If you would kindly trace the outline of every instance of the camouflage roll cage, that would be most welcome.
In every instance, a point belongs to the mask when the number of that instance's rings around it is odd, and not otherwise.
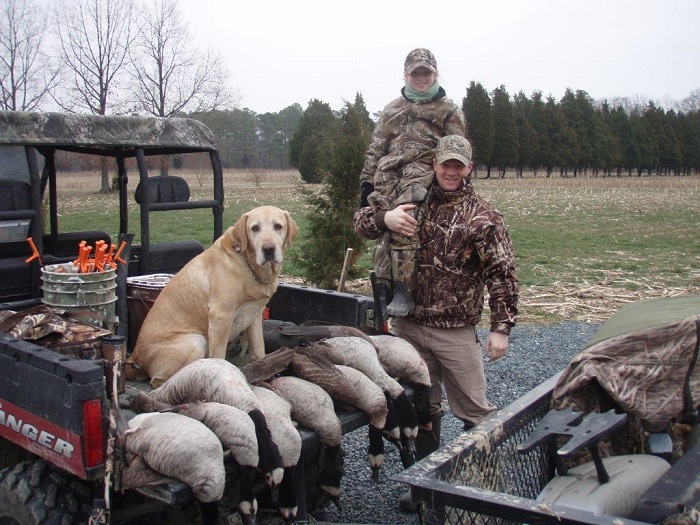
[[[223,233],[223,177],[221,163],[212,132],[201,122],[186,118],[173,118],[85,115],[53,113],[0,112],[0,146],[24,147],[29,177],[28,182],[0,178],[3,193],[16,192],[15,203],[0,208],[0,221],[30,221],[29,232],[40,253],[53,253],[58,242],[58,198],[56,192],[56,151],[66,151],[114,158],[116,160],[119,197],[119,237],[128,236],[128,183],[126,159],[134,157],[140,175],[135,198],[140,206],[140,249],[137,262],[129,265],[129,274],[140,275],[169,269],[158,268],[156,247],[150,245],[149,212],[204,208],[212,209],[214,218],[213,240]],[[146,160],[146,156],[193,153],[209,153],[213,175],[212,200],[190,200],[189,188],[183,179],[173,176],[149,176]],[[48,185],[50,234],[43,235],[43,240],[51,244],[45,252],[42,245],[41,202]],[[33,264],[31,291],[33,297],[40,297],[39,266],[36,260]],[[183,265],[193,252],[183,244],[180,258]],[[37,153],[45,158],[41,172]]]

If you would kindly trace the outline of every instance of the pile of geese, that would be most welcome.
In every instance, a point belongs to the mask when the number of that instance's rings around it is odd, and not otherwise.
[[[237,465],[240,483],[237,508],[243,525],[255,525],[258,506],[256,498],[256,478],[262,477],[285,524],[296,524],[299,503],[294,489],[295,471],[300,459],[302,445],[298,425],[316,432],[323,447],[323,464],[319,483],[323,496],[340,508],[341,481],[343,474],[342,428],[337,410],[358,410],[364,413],[369,424],[367,454],[373,480],[377,482],[384,459],[384,439],[398,447],[403,467],[415,463],[414,441],[420,427],[430,431],[429,378],[427,366],[414,347],[405,340],[388,334],[368,335],[358,329],[346,326],[312,324],[307,326],[266,320],[266,356],[240,368],[225,359],[202,359],[185,366],[161,386],[149,392],[140,391],[129,400],[129,408],[138,414],[123,425],[118,439],[126,457],[126,466],[120,478],[123,489],[177,480],[187,483],[199,502],[204,525],[217,523],[229,463]],[[279,346],[279,341],[293,342],[293,346]],[[410,397],[403,385],[410,386]]]

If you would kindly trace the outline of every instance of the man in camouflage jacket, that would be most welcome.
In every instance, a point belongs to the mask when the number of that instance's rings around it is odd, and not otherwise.
[[[475,329],[481,318],[486,287],[489,291],[490,321],[490,334],[483,353],[493,361],[506,354],[510,331],[516,322],[518,295],[514,250],[502,216],[494,207],[475,192],[470,179],[473,167],[470,142],[461,136],[453,135],[440,139],[433,162],[437,183],[431,188],[426,212],[419,230],[417,221],[410,212],[415,205],[406,204],[387,211],[378,206],[366,206],[355,212],[354,223],[356,232],[366,238],[373,239],[389,229],[410,236],[418,234],[420,249],[417,271],[416,306],[408,317],[392,318],[392,331],[415,345],[428,365],[431,378],[431,408],[438,417],[433,419],[433,430],[438,424],[437,439],[439,443],[439,417],[441,413],[441,388],[444,383],[449,405],[454,415],[464,421],[465,429],[478,423],[496,409],[486,398],[486,385],[481,349]]]

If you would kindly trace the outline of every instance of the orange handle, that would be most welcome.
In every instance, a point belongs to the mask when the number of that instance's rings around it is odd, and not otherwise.
[[[122,241],[120,244],[119,248],[114,256],[114,260],[123,264],[126,265],[127,263],[125,260],[120,257],[121,253],[126,246],[126,241]]]
[[[82,273],[87,273],[90,271],[89,260],[88,262],[89,256],[93,246],[87,245],[81,248],[79,267],[79,271]]]
[[[38,259],[40,264],[42,264],[42,261],[38,251],[32,238],[28,236],[27,241],[31,247],[32,253],[29,258],[25,259],[25,263],[28,263],[35,259]]]

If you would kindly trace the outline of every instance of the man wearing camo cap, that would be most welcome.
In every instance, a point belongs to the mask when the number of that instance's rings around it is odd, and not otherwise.
[[[363,237],[372,239],[389,230],[419,240],[420,248],[416,269],[417,279],[414,310],[409,316],[392,318],[390,331],[414,344],[429,367],[431,382],[432,433],[420,429],[415,443],[417,460],[439,448],[442,411],[441,392],[444,385],[450,409],[456,417],[463,420],[465,431],[481,422],[497,408],[486,399],[486,384],[481,347],[474,327],[480,322],[484,305],[485,288],[489,290],[490,332],[483,353],[493,362],[506,354],[511,327],[515,326],[519,293],[514,251],[503,217],[490,203],[476,193],[471,182],[473,166],[471,144],[463,136],[452,135],[440,138],[434,153],[433,165],[436,183],[430,189],[425,213],[421,226],[412,214],[416,204],[401,204],[389,211],[370,205],[357,211],[354,218],[355,231]],[[413,510],[410,492],[399,499],[402,510]]]
[[[461,109],[449,99],[437,80],[438,72],[436,58],[427,48],[417,48],[409,52],[404,62],[404,86],[401,90],[401,95],[385,107],[375,128],[366,156],[361,178],[362,198],[361,208],[367,203],[379,206],[386,210],[392,209],[398,204],[413,203],[417,206],[413,212],[420,223],[424,202],[434,178],[431,162],[434,148],[441,137],[451,134],[465,135],[465,122]],[[377,291],[383,316],[403,316],[409,314],[414,305],[415,274],[414,270],[418,247],[415,240],[395,232],[388,231],[375,241],[374,267],[378,282]]]

